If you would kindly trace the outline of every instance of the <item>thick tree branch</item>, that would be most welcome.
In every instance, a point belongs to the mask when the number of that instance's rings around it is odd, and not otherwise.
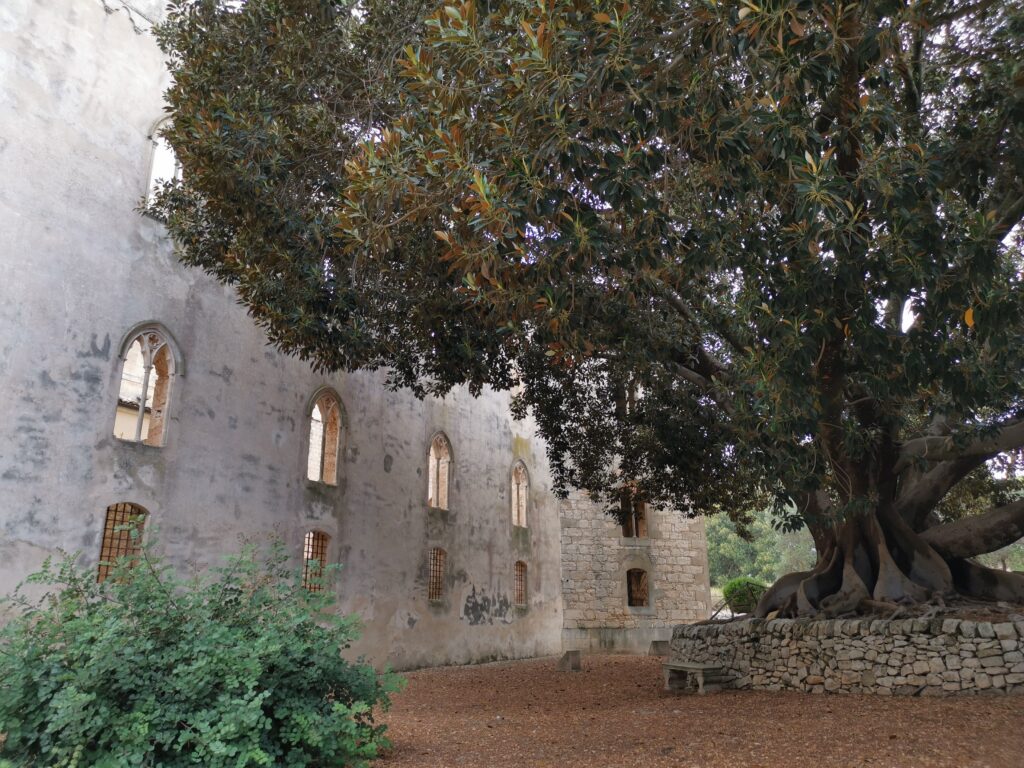
[[[947,493],[969,473],[984,463],[991,455],[982,455],[965,457],[941,462],[930,469],[918,479],[907,486],[896,502],[895,511],[915,530],[921,530],[928,515]]]
[[[990,456],[1024,446],[1024,419],[1002,425],[993,435],[969,441],[962,445],[958,445],[957,437],[953,435],[941,436],[927,436],[911,439],[902,444],[894,471],[898,474],[904,471],[916,460],[938,461],[969,457]]]
[[[1024,537],[1024,500],[1020,500],[991,510],[982,514],[966,518],[929,529],[920,534],[937,551],[946,558],[968,558],[995,551],[1011,544]]]

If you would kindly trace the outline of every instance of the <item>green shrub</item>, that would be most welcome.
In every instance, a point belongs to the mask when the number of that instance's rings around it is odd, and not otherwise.
[[[733,613],[751,613],[767,589],[764,584],[747,577],[740,577],[729,580],[723,587],[723,596]]]
[[[0,633],[0,733],[7,733],[1,756],[21,766],[120,768],[131,766],[363,766],[384,742],[382,726],[375,724],[371,707],[388,705],[388,693],[397,688],[397,677],[376,674],[369,665],[346,662],[339,653],[357,636],[357,619],[331,614],[329,590],[313,594],[303,588],[280,543],[264,548],[251,545],[207,575],[184,580],[145,547],[134,565],[122,559],[104,584],[96,584],[95,569],[79,567],[73,555],[56,564],[49,562],[28,581],[50,587],[47,597],[34,604],[17,593],[12,602],[22,610]]]

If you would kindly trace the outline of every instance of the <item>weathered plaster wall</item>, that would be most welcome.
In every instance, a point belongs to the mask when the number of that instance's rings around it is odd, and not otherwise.
[[[710,601],[706,548],[703,519],[687,519],[675,511],[647,510],[648,537],[640,539],[622,537],[622,527],[583,494],[575,494],[561,503],[562,591],[565,622],[563,645],[568,649],[642,652],[648,650],[651,640],[669,640],[675,625],[707,618]],[[627,603],[626,570],[639,567],[649,573],[650,607],[630,607]]]
[[[670,646],[670,661],[719,664],[734,677],[733,687],[774,690],[787,689],[809,692],[870,693],[881,695],[942,695],[988,693],[1024,693],[1024,621],[997,623],[938,618],[891,620],[747,620],[714,625],[676,627]]]
[[[237,548],[239,536],[278,533],[299,556],[303,533],[314,526],[332,535],[329,559],[345,564],[338,591],[343,609],[363,614],[365,637],[355,650],[400,667],[558,653],[562,628],[558,507],[550,492],[544,454],[530,423],[512,420],[506,396],[490,393],[476,399],[459,390],[444,400],[421,402],[406,393],[386,392],[378,375],[316,375],[304,363],[274,353],[225,287],[177,263],[160,225],[133,212],[146,191],[153,127],[162,116],[163,58],[151,37],[136,32],[125,12],[107,13],[100,1],[8,0],[0,5],[0,502],[0,592],[7,592],[54,549],[80,550],[95,561],[105,507],[126,500],[147,507],[164,550],[178,562],[203,566]],[[126,331],[142,321],[158,321],[170,331],[185,363],[174,381],[166,446],[157,449],[112,438],[119,373],[118,350]],[[339,392],[347,416],[338,488],[309,483],[305,477],[310,398],[324,384]],[[450,513],[427,511],[425,471],[429,437],[438,429],[447,432],[455,453]],[[508,471],[516,458],[523,458],[531,474],[530,531],[512,535]],[[426,600],[426,557],[434,544],[448,550],[448,594],[440,606]],[[529,608],[510,609],[516,559],[529,563]]]

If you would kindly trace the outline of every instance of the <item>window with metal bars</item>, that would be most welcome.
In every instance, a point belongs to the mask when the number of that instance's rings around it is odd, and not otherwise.
[[[627,578],[627,598],[628,606],[633,607],[645,607],[649,605],[648,575],[646,571],[641,569],[629,569],[626,574]]]
[[[516,606],[526,606],[527,602],[527,566],[525,562],[521,561],[516,561],[514,568],[514,597]]]
[[[98,568],[97,581],[103,582],[113,570],[118,560],[122,558],[132,558],[132,566],[141,549],[141,538],[147,513],[143,507],[132,503],[117,503],[107,507]]]
[[[445,567],[446,563],[446,552],[440,548],[431,548],[429,558],[428,600],[433,601],[437,601],[442,599],[444,595]]]
[[[303,573],[302,582],[304,587],[311,592],[319,592],[324,590],[323,577],[324,569],[327,559],[327,551],[330,538],[325,532],[313,530],[305,534],[303,550]]]

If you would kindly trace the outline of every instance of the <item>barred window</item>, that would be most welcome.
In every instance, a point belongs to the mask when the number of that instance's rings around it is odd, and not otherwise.
[[[130,557],[134,566],[136,557],[141,550],[141,538],[147,513],[143,507],[132,503],[117,503],[107,507],[103,532],[97,576],[97,581],[103,582],[113,570],[118,560]]]
[[[307,466],[307,477],[311,480],[331,485],[337,485],[337,468],[339,453],[341,429],[341,405],[339,400],[333,393],[325,392],[314,403],[310,418],[309,448]]]
[[[513,526],[527,527],[527,510],[529,494],[529,475],[523,462],[519,461],[513,466],[511,495],[512,503],[512,514]]]
[[[432,439],[429,451],[428,462],[428,506],[445,510],[449,509],[449,483],[451,460],[451,448],[450,443],[445,435],[439,434]]]
[[[123,440],[161,447],[165,441],[167,410],[174,371],[174,358],[166,337],[157,328],[147,328],[133,338],[124,353],[114,430],[114,436]]]
[[[444,589],[446,558],[446,552],[440,548],[431,548],[429,558],[429,568],[428,599],[432,601],[441,600],[444,594]]]
[[[626,574],[627,578],[627,598],[628,606],[633,607],[645,607],[649,605],[648,573],[641,569],[629,569]]]
[[[515,604],[518,606],[526,606],[527,602],[527,566],[525,562],[521,561],[516,561],[514,568],[514,592]]]
[[[311,592],[320,592],[324,590],[323,578],[324,570],[327,560],[327,551],[330,538],[325,532],[313,530],[305,534],[303,550],[303,570],[302,583],[305,588]]]

